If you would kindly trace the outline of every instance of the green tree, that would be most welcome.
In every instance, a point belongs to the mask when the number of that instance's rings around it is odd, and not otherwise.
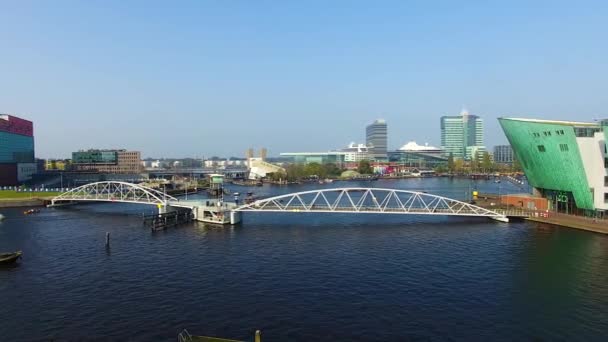
[[[435,167],[434,171],[439,174],[444,173],[449,170],[448,169],[446,166],[442,165],[437,165],[439,166]]]
[[[453,173],[455,170],[455,165],[454,160],[453,153],[450,153],[448,159],[447,163],[447,167],[450,173]]]
[[[489,172],[493,171],[493,165],[492,161],[488,152],[483,152],[482,163],[481,165],[484,172]]]
[[[373,172],[373,170],[368,160],[361,160],[359,163],[357,172],[358,171],[361,174],[372,174]]]
[[[302,164],[290,164],[285,167],[287,180],[292,181],[296,181],[302,179],[305,175],[304,165]]]
[[[460,173],[464,171],[464,160],[459,158],[454,161],[454,170],[456,173]]]
[[[305,166],[305,174],[307,177],[316,176],[320,178],[324,178],[325,176],[325,172],[321,164],[314,162],[310,163]]]
[[[327,163],[322,165],[322,170],[323,168],[326,177],[337,177],[341,175],[342,171],[336,164],[332,163]]]
[[[272,172],[274,173],[270,173],[266,174],[266,178],[270,179],[272,181],[283,181],[287,179],[287,177],[285,173],[281,172]]]

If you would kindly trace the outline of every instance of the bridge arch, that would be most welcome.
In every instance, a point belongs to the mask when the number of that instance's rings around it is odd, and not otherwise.
[[[72,189],[52,199],[50,204],[53,206],[59,203],[66,202],[76,202],[89,201],[110,202],[133,203],[141,204],[160,205],[165,206],[170,201],[177,201],[177,199],[163,192],[147,187],[131,183],[118,181],[103,181],[88,184]]]
[[[485,217],[508,223],[508,218],[504,215],[488,209],[469,203],[445,197],[424,192],[381,188],[357,188],[338,188],[313,190],[281,195],[255,201],[238,207],[233,211],[244,212],[306,212],[329,213],[358,213],[430,215]]]

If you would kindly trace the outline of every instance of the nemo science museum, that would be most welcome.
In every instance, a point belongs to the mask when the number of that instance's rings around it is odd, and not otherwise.
[[[600,217],[608,217],[608,155],[607,151],[608,135],[608,120],[592,123],[511,118],[498,118],[500,124],[536,195],[547,199],[550,210],[564,213]]]

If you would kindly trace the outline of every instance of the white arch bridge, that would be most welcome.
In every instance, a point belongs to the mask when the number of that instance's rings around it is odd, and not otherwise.
[[[245,212],[315,213],[385,214],[430,215],[474,217],[485,217],[504,222],[509,221],[506,215],[462,201],[423,192],[381,188],[357,188],[346,188],[320,189],[287,194],[261,199],[238,207],[234,204],[219,206],[214,210],[229,212],[233,217],[235,213]],[[182,207],[198,211],[203,210],[208,210],[203,201],[198,204],[192,201],[181,201],[160,191],[139,185],[123,182],[108,181],[88,184],[75,188],[52,199],[51,206],[60,205],[64,203],[85,202],[89,201],[133,203],[155,205],[163,212],[169,207]]]
[[[472,204],[444,197],[423,192],[380,188],[335,188],[329,189],[313,190],[277,196],[263,199],[238,207],[233,211],[244,212],[268,212],[317,213],[390,214],[432,215],[479,217],[485,217],[504,222],[508,222],[508,218],[504,215]]]
[[[70,190],[56,197],[51,200],[51,206],[75,202],[114,202],[144,204],[148,204],[158,206],[165,206],[173,201],[177,202],[177,199],[161,191],[132,183],[116,181],[105,181],[101,182],[90,183]]]

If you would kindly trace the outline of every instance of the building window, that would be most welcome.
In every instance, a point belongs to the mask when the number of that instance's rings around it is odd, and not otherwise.
[[[560,145],[560,149],[562,152],[566,152],[570,149],[568,149],[568,145],[566,144],[560,144],[559,147]]]
[[[537,147],[540,152],[544,152],[546,151],[544,145],[538,145]]]
[[[604,193],[604,202],[607,203],[608,203],[608,193]]]
[[[608,170],[608,158],[605,158],[604,164],[605,162],[605,168],[607,168]]]
[[[607,187],[608,187],[608,176],[605,176],[604,179],[604,186]]]

